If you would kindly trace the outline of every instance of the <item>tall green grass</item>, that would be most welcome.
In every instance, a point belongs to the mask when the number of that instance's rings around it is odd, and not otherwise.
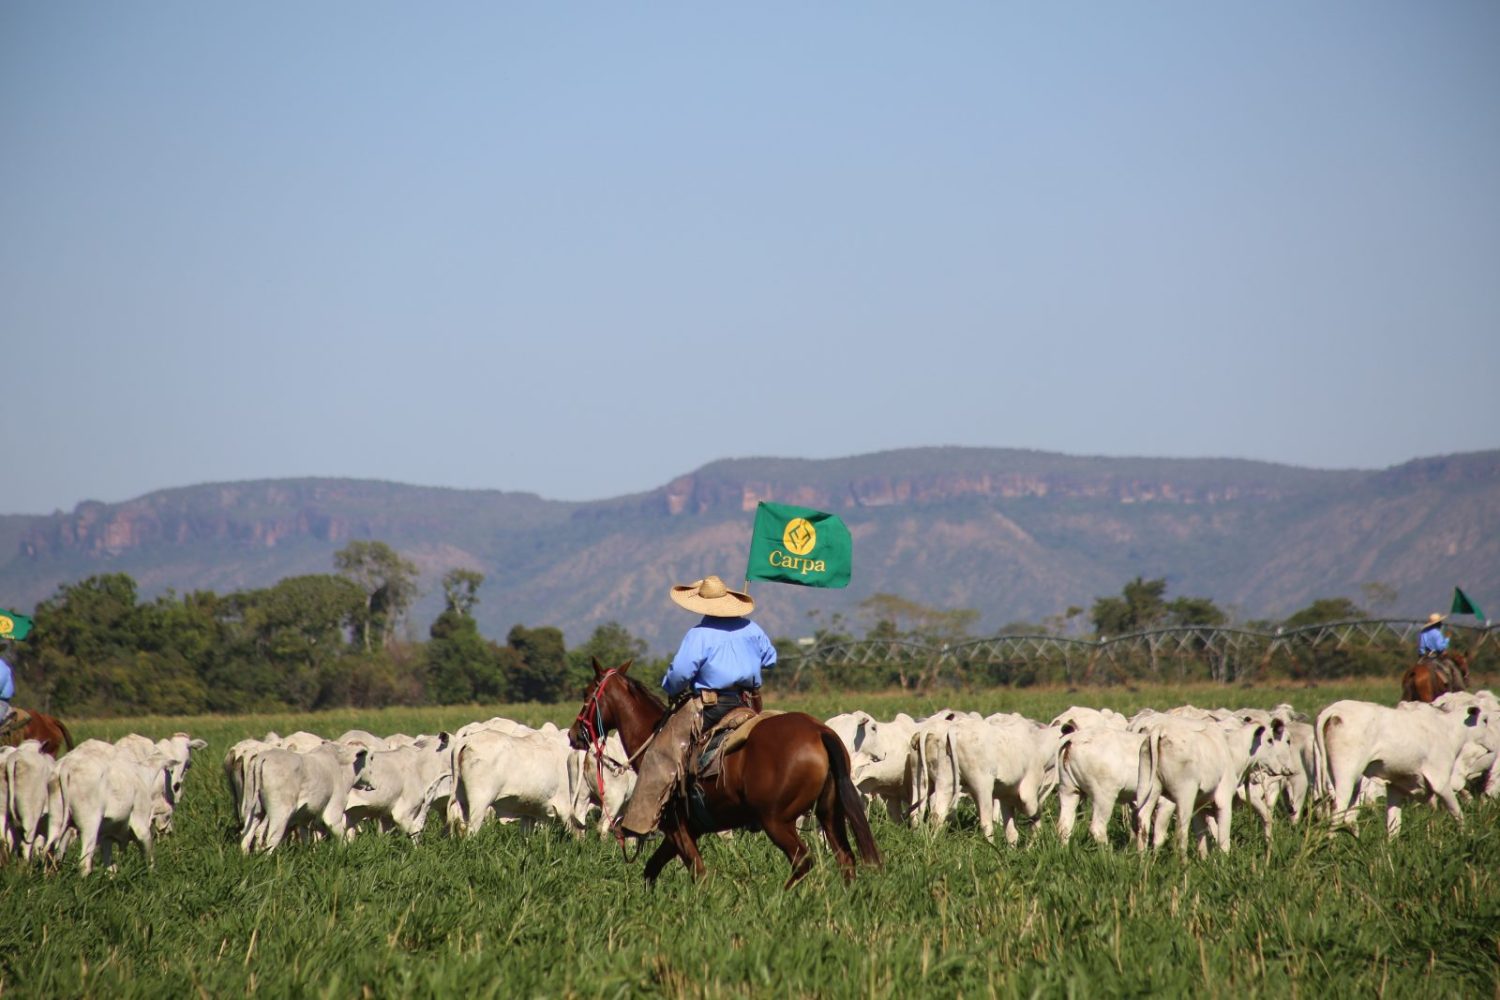
[[[691,996],[1114,995],[1118,994],[1492,996],[1500,974],[1500,802],[1470,802],[1464,828],[1430,808],[1409,807],[1401,839],[1387,844],[1379,812],[1365,815],[1357,837],[1279,822],[1269,847],[1249,810],[1237,810],[1232,853],[1203,860],[1125,849],[1122,828],[1111,851],[1079,837],[1065,847],[1053,836],[1054,802],[1018,849],[986,844],[968,805],[937,835],[894,826],[879,809],[871,821],[888,863],[845,886],[827,854],[802,885],[783,893],[786,860],[762,835],[703,840],[710,877],[696,884],[674,865],[652,891],[611,842],[491,824],[470,840],[449,839],[433,825],[423,843],[365,832],[353,844],[291,844],[269,856],[241,856],[218,762],[228,741],[269,729],[428,731],[499,713],[530,722],[568,722],[576,706],[513,706],[273,717],[114,720],[75,725],[79,737],[188,730],[211,741],[190,774],[175,833],[160,840],[154,868],[131,849],[115,874],[81,878],[71,855],[53,875],[12,863],[0,868],[0,992],[7,996],[372,996],[462,994],[485,996]],[[1019,711],[1045,718],[1071,703],[1108,704],[1127,712],[1145,704],[1294,704],[1307,711],[1342,696],[1390,699],[1385,690],[1328,689],[1213,691],[983,692],[947,698],[953,707]],[[878,716],[936,708],[908,697],[806,698],[815,715],[866,706]]]

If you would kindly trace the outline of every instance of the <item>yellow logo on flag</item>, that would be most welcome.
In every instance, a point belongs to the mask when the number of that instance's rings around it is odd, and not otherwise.
[[[7,615],[0,614],[0,636],[8,636],[12,634],[15,628],[15,623],[13,619]]]
[[[805,556],[817,545],[817,531],[809,520],[798,517],[790,520],[785,527],[783,534],[783,543],[788,550],[797,556]]]

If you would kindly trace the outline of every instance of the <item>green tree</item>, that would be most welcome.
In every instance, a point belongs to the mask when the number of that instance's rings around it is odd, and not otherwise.
[[[303,710],[322,706],[331,700],[329,691],[336,683],[340,657],[348,648],[350,631],[358,624],[367,606],[366,595],[356,583],[336,575],[314,574],[283,579],[270,588],[236,594],[233,598],[242,627],[243,654],[249,663],[242,679],[261,699],[268,696]]]
[[[506,644],[516,655],[516,659],[511,665],[511,695],[518,700],[550,703],[558,701],[565,694],[570,697],[574,692],[568,691],[568,662],[562,633],[558,628],[547,626],[530,629],[518,624],[509,631]]]
[[[477,592],[484,580],[484,574],[472,570],[456,568],[445,574],[442,583],[446,608],[457,612],[462,615],[470,615],[474,606],[478,601]]]
[[[1347,597],[1317,598],[1311,604],[1288,617],[1281,624],[1284,629],[1293,629],[1309,625],[1348,620],[1367,618],[1366,612]]]
[[[563,686],[564,693],[582,693],[593,679],[592,664],[596,661],[606,669],[631,662],[644,667],[648,649],[647,641],[633,635],[617,621],[610,621],[596,627],[587,641],[568,652],[568,675]],[[631,676],[645,677],[645,673],[638,671]]]
[[[335,568],[359,586],[365,595],[363,616],[359,623],[364,650],[371,650],[372,633],[378,637],[381,647],[392,641],[400,622],[417,594],[417,567],[380,540],[355,540],[334,554]]]
[[[1167,585],[1165,579],[1146,580],[1139,575],[1125,585],[1120,596],[1097,598],[1090,613],[1096,633],[1101,636],[1117,636],[1141,631],[1160,623],[1168,613],[1163,597]]]

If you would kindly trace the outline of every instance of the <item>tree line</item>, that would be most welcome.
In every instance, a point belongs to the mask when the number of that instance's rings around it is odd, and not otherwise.
[[[649,681],[665,672],[667,660],[649,657],[646,643],[616,621],[600,625],[585,642],[570,651],[558,627],[514,625],[501,643],[480,634],[473,612],[484,577],[471,569],[451,569],[441,580],[445,609],[430,623],[425,641],[405,637],[404,625],[417,592],[417,568],[381,541],[360,540],[334,553],[334,573],[288,577],[269,587],[221,594],[205,590],[141,600],[134,580],[125,573],[101,574],[63,586],[35,608],[32,635],[7,651],[17,678],[17,704],[63,715],[184,714],[574,700],[592,677],[591,663],[637,662],[636,676]],[[1136,578],[1115,595],[1097,598],[1087,614],[1078,606],[1038,623],[1014,623],[1001,631],[1063,635],[1118,635],[1171,624],[1220,625],[1230,616],[1205,597],[1166,598],[1166,580]],[[1058,679],[997,664],[975,664],[946,669],[820,667],[789,671],[775,683],[804,688],[927,688],[941,684],[1025,684]],[[859,605],[863,637],[931,643],[964,641],[979,619],[978,611],[935,609],[892,594],[877,594]],[[1390,670],[1390,656],[1332,650],[1333,660],[1310,665],[1317,677]],[[1364,616],[1365,612],[1345,598],[1321,599],[1283,622],[1286,626]],[[811,622],[818,643],[860,638],[858,624],[838,615]],[[801,650],[797,641],[775,640],[789,664]],[[1293,662],[1277,670],[1295,676],[1310,666]]]

